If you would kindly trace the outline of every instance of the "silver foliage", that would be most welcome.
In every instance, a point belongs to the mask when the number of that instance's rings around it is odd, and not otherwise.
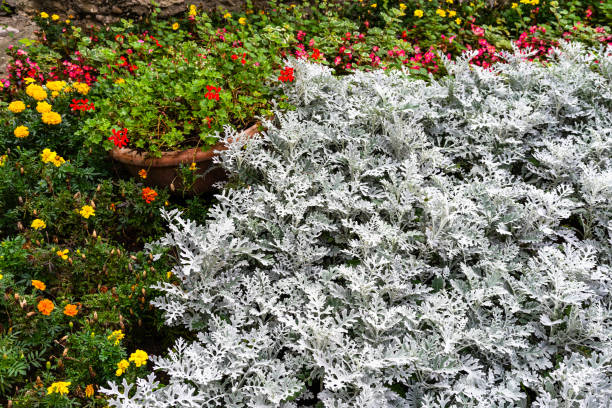
[[[504,55],[508,62],[487,70],[468,65],[467,59],[446,63],[450,75],[438,81],[415,81],[400,72],[357,73],[337,78],[324,67],[293,61],[297,80],[286,89],[298,110],[279,114],[259,139],[245,140],[229,128],[225,139],[234,139],[218,160],[248,187],[222,191],[205,227],[183,219],[178,212],[165,213],[171,230],[157,245],[175,247],[179,256],[174,272],[182,285],[158,284],[165,296],[155,301],[170,325],[181,325],[199,332],[197,342],[178,341],[166,357],[153,358],[155,367],[168,375],[170,383],[162,387],[152,375],[134,385],[112,384],[105,391],[114,407],[520,407],[606,407],[612,401],[612,159],[612,123],[611,50],[586,50],[575,43],[557,51],[556,61],[545,66],[527,62],[519,53]]]

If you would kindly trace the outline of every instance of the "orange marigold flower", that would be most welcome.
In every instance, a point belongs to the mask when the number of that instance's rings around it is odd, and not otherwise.
[[[77,315],[78,311],[77,306],[72,304],[67,304],[69,305],[66,305],[63,312],[65,315],[73,317]]]
[[[41,314],[46,315],[46,316],[50,315],[50,314],[54,308],[54,306],[53,302],[47,299],[43,299],[38,303],[37,307]]]
[[[142,190],[142,197],[146,202],[148,204],[155,200],[158,194],[157,195],[156,191],[148,187],[147,187]]]
[[[46,284],[39,280],[32,280],[31,282],[32,286],[33,286],[38,289],[42,291],[44,291],[46,288]]]
[[[94,389],[92,384],[89,384],[85,389],[85,396],[88,398],[92,397],[94,394]]]
[[[142,179],[146,179],[147,177],[147,171],[145,169],[141,169],[138,173],[138,174]]]

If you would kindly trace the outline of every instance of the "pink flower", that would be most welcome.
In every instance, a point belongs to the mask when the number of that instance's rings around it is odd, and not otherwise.
[[[481,27],[476,26],[472,24],[471,27],[474,34],[478,36],[484,36],[485,32],[483,28]]]

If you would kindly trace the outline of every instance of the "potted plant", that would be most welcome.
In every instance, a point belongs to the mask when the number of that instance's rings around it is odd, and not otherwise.
[[[249,136],[257,133],[257,117],[271,115],[270,102],[275,92],[266,80],[273,78],[279,62],[269,56],[271,51],[245,44],[236,34],[217,35],[211,29],[208,42],[203,41],[201,32],[199,41],[184,41],[180,38],[170,42],[179,46],[164,45],[150,33],[117,35],[113,44],[89,53],[88,57],[107,63],[100,71],[95,115],[84,122],[81,132],[91,145],[100,145],[110,152],[112,158],[124,164],[132,175],[143,177],[145,183],[158,186],[168,186],[197,193],[208,191],[224,174],[222,170],[212,168],[212,157],[224,146],[217,142],[224,126],[229,125],[242,130]],[[186,183],[180,172],[180,166],[187,166],[197,177],[194,183]],[[206,48],[197,44],[206,42]]]

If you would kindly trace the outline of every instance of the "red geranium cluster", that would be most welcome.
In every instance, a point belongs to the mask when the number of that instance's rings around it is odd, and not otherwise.
[[[72,99],[72,104],[71,102],[70,106],[72,109],[72,111],[84,111],[95,110],[94,103],[89,103],[89,99]]]
[[[127,137],[127,130],[128,129],[124,128],[122,130],[118,131],[114,129],[110,130],[114,134],[107,139],[111,141],[115,144],[116,147],[121,148],[126,146],[129,141]]]
[[[121,56],[120,59],[120,63],[119,61],[116,65],[121,68],[127,68],[130,73],[132,73],[139,68],[138,67],[137,65],[130,64],[125,56]],[[130,50],[128,50],[128,53],[131,53]]]
[[[213,100],[213,99],[219,101],[219,93],[221,89],[220,87],[216,87],[211,85],[207,85],[206,88],[208,92],[204,95],[206,99]]]
[[[286,66],[282,70],[281,68],[281,73],[279,77],[278,78],[279,81],[284,82],[293,82],[294,78],[294,69]]]
[[[142,191],[142,195],[143,201],[144,199],[147,204],[149,204],[153,201],[154,201],[158,194],[157,195],[156,191],[148,187],[145,188],[144,187]]]

